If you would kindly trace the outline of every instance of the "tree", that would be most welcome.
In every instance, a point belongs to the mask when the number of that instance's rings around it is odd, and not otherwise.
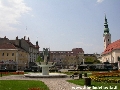
[[[39,55],[38,58],[37,57],[36,62],[43,62],[44,61]]]

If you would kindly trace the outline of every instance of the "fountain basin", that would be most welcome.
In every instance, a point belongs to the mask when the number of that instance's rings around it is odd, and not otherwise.
[[[42,75],[42,73],[27,73],[29,74],[24,74],[25,77],[34,78],[63,78],[68,76],[66,74],[58,73],[49,73],[49,75]]]

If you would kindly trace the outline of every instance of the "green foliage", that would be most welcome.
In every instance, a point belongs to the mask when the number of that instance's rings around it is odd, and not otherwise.
[[[86,56],[85,58],[85,62],[92,62],[98,64],[96,63],[100,63],[99,59],[98,61],[97,58],[94,56]]]
[[[85,56],[85,61],[88,62],[94,62],[95,58],[90,56],[86,57]]]
[[[0,90],[28,90],[28,88],[35,88],[33,87],[38,88],[40,88],[44,90],[49,90],[49,88],[43,83],[45,82],[40,81],[26,80],[0,80]]]
[[[94,63],[102,63],[98,60],[95,60]]]
[[[36,61],[37,62],[43,62],[44,61],[39,55]]]

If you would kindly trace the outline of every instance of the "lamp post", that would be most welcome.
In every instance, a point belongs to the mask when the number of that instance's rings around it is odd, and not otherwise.
[[[2,67],[4,62],[2,60],[1,67],[1,78],[2,76]]]
[[[16,68],[18,72],[18,50],[16,50],[16,58],[15,56],[16,62]]]
[[[26,62],[25,64],[25,70],[26,68]]]
[[[83,59],[83,66],[84,64],[84,57]]]

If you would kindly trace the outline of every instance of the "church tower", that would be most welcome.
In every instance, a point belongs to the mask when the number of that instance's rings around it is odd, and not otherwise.
[[[106,14],[105,17],[105,21],[104,25],[105,27],[103,36],[104,44],[104,51],[107,47],[111,42],[111,34],[109,32],[108,23],[106,18]]]

